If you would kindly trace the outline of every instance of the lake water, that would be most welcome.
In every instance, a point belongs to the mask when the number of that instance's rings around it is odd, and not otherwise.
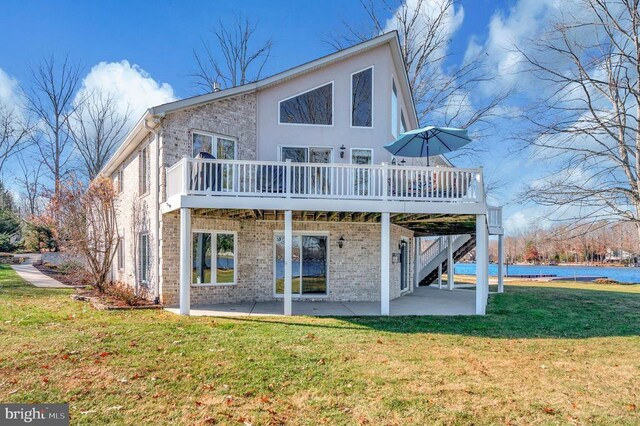
[[[632,283],[640,283],[640,268],[636,267],[608,267],[586,266],[556,266],[534,265],[508,265],[508,275],[543,274],[551,274],[560,277],[565,277],[569,278],[577,276],[597,276],[606,277],[619,282]],[[471,275],[475,275],[476,264],[471,263],[457,263],[454,270],[456,274]],[[497,276],[497,264],[489,264],[489,274],[492,276]]]

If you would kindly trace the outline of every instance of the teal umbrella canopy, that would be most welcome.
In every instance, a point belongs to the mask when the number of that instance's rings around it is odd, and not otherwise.
[[[451,128],[430,126],[401,133],[398,139],[384,146],[392,155],[402,157],[427,157],[427,163],[429,157],[455,151],[461,148],[471,142],[466,129]]]

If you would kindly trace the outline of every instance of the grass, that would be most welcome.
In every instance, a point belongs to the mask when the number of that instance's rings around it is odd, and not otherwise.
[[[306,317],[234,318],[181,317],[161,311],[97,312],[84,303],[70,300],[68,290],[37,289],[25,284],[8,267],[0,266],[0,402],[69,402],[72,424],[316,424],[640,424],[640,286],[628,286],[563,283],[508,285],[505,294],[492,295],[486,317],[310,318]]]

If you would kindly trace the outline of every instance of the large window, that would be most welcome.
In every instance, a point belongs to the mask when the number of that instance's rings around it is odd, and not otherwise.
[[[139,272],[138,270],[139,279],[140,283],[147,285],[149,281],[149,236],[147,233],[139,234],[138,241],[138,264]]]
[[[401,109],[400,116],[400,133],[404,133],[407,131],[407,127],[403,112]]]
[[[286,124],[328,125],[333,125],[333,82],[310,90],[279,102],[279,123]]]
[[[397,91],[396,86],[394,81],[392,81],[392,86],[391,109],[391,132],[393,137],[398,138],[398,102]]]
[[[197,285],[231,285],[236,283],[236,234],[231,232],[201,231],[192,233],[192,284]]]
[[[373,88],[373,66],[362,71],[352,74],[351,79],[351,125],[355,127],[372,127]]]
[[[139,165],[140,169],[139,174],[139,191],[140,195],[144,195],[148,192],[150,184],[149,183],[149,164],[148,147],[144,147],[140,152],[139,157]]]
[[[297,295],[318,295],[327,293],[327,236],[317,235],[294,235],[292,241],[292,294]],[[284,262],[284,235],[278,234],[275,238],[275,293],[279,295],[284,294],[284,277],[285,273]]]
[[[192,156],[195,157],[199,154],[202,153],[213,155],[217,159],[222,159],[231,160],[236,159],[236,142],[232,139],[217,135],[198,132],[192,132]]]

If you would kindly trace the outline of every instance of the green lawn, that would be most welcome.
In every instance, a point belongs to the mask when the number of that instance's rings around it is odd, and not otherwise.
[[[640,286],[559,284],[509,285],[505,294],[491,296],[487,317],[361,318],[186,318],[159,311],[104,312],[91,309],[87,304],[70,300],[69,291],[37,289],[26,285],[4,265],[0,269],[0,402],[69,402],[73,424],[310,424],[534,424],[640,424]]]

